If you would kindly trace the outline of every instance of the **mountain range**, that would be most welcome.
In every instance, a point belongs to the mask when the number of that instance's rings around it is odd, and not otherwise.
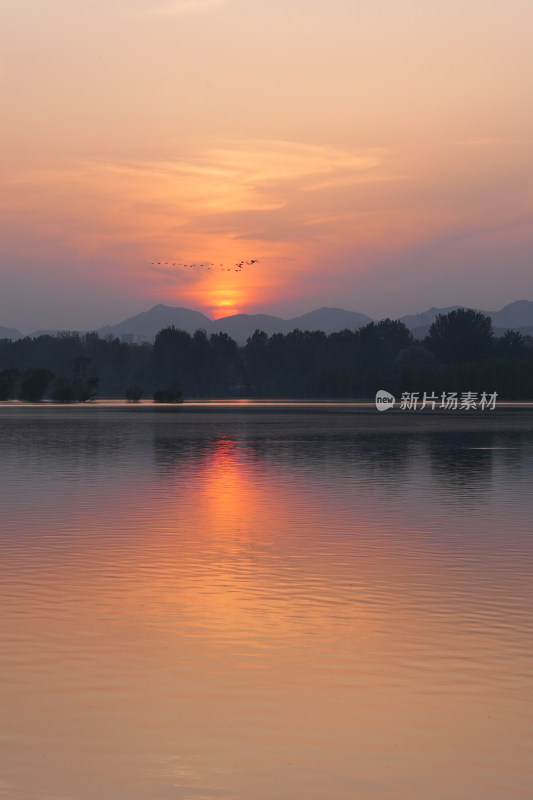
[[[114,325],[104,326],[97,331],[101,337],[110,335],[129,342],[152,342],[160,329],[171,325],[191,333],[202,327],[208,334],[225,332],[241,345],[258,329],[270,335],[277,333],[287,333],[295,329],[306,330],[321,330],[328,334],[345,329],[357,329],[372,321],[371,317],[362,313],[336,308],[324,307],[290,319],[285,319],[265,314],[238,314],[213,320],[196,310],[159,304],[149,310],[128,318]],[[525,335],[533,335],[533,301],[520,300],[509,304],[498,311],[481,311],[491,317],[495,335],[500,336],[508,329],[516,330]],[[424,338],[438,314],[445,314],[462,306],[453,306],[444,308],[433,307],[421,313],[405,315],[399,319],[412,331],[415,338]],[[22,336],[18,330],[0,326],[0,337],[15,340]],[[38,330],[29,335],[33,337],[45,334],[57,334],[58,330]]]

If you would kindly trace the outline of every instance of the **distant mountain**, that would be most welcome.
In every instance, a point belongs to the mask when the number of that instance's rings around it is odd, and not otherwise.
[[[171,325],[191,333],[200,328],[208,329],[212,322],[209,318],[200,312],[181,307],[172,307],[158,304],[146,312],[142,312],[115,325],[105,326],[97,330],[101,338],[109,334],[127,339],[131,336],[133,341],[153,341],[158,331]]]
[[[429,333],[430,328],[432,323],[427,323],[427,324],[415,327],[410,329],[413,336],[415,340],[421,340],[425,338]]]
[[[371,322],[372,318],[364,314],[337,308],[323,307],[287,321],[291,325],[290,330],[297,328],[304,330],[321,330],[328,334],[346,329],[355,330]]]
[[[495,312],[486,312],[491,316],[494,327],[501,327],[505,329],[529,326],[533,326],[533,301],[521,300],[507,305],[500,310]]]
[[[408,329],[413,332],[421,330],[425,330],[424,337],[429,329],[429,328],[439,314],[446,314],[461,307],[462,306],[454,306],[450,307],[440,308],[433,307],[423,312],[415,314],[409,314],[400,318],[400,321],[404,323]]]
[[[9,339],[15,341],[22,337],[22,335],[17,329],[0,326],[0,339]]]
[[[32,338],[37,338],[41,336],[50,336],[55,337],[63,333],[70,333],[67,331],[56,329],[41,329],[32,332],[28,335]]]
[[[427,324],[422,326],[414,328],[411,331],[415,339],[422,340],[429,334],[431,324]],[[508,328],[493,326],[493,333],[496,338],[502,337]],[[523,335],[529,334],[533,328],[531,327],[526,327],[514,328],[514,330],[518,330]],[[486,313],[490,316],[487,311],[481,313]]]
[[[211,323],[212,332],[221,331],[225,332],[238,342],[243,342],[257,330],[263,331],[269,335],[276,333],[288,333],[296,329],[305,330],[320,330],[330,334],[348,328],[352,330],[357,329],[371,321],[371,318],[363,314],[342,309],[325,307],[303,315],[285,320],[274,316],[261,314],[255,315],[240,314],[216,320]]]
[[[287,321],[271,315],[261,314],[254,315],[242,314],[238,314],[211,321],[209,331],[211,333],[222,332],[226,333],[239,343],[244,343],[257,330],[263,331],[269,335],[276,333],[286,333],[293,329]]]
[[[518,331],[524,336],[529,336],[533,338],[533,325],[525,325],[518,328],[512,328]],[[495,335],[502,335],[506,332],[501,328],[494,328]],[[501,331],[501,334],[497,333],[497,331]]]
[[[521,300],[509,304],[498,311],[490,311],[475,309],[492,318],[494,334],[498,337],[504,334],[506,330],[511,329],[519,331],[523,335],[530,335],[533,328],[533,301]],[[454,306],[445,308],[437,308],[433,307],[424,312],[418,314],[406,315],[400,318],[418,340],[427,336],[431,325],[439,314],[446,314],[451,311],[466,306]]]
[[[200,328],[205,329],[208,334],[220,332],[226,333],[241,345],[258,329],[270,335],[277,333],[287,333],[297,328],[304,330],[323,330],[328,333],[338,331],[345,328],[356,329],[371,321],[371,318],[363,314],[335,308],[322,308],[297,317],[286,320],[271,315],[261,314],[254,315],[239,314],[213,320],[197,311],[180,307],[172,307],[159,304],[148,311],[129,318],[115,325],[108,325],[98,330],[99,336],[111,335],[120,337],[126,341],[153,341],[158,331],[170,325],[191,333]]]
[[[373,321],[368,315],[339,308],[323,307],[293,318],[285,319],[265,314],[238,314],[214,320],[200,312],[183,307],[174,307],[158,304],[149,310],[128,318],[114,325],[108,325],[97,330],[101,337],[108,335],[118,337],[127,342],[152,342],[160,329],[172,325],[191,334],[202,327],[208,334],[225,332],[241,345],[258,329],[270,335],[277,333],[287,333],[297,328],[301,330],[321,330],[328,334],[345,329],[355,330]],[[495,335],[500,336],[508,329],[514,329],[525,335],[533,335],[533,301],[520,300],[509,304],[498,311],[481,311],[492,318]],[[446,314],[462,306],[452,306],[441,308],[432,307],[420,313],[404,315],[400,319],[412,332],[416,339],[423,339],[428,333],[431,325],[439,314]],[[17,329],[0,327],[0,338],[19,339],[22,335]],[[54,330],[38,330],[29,336],[56,335],[62,331]]]

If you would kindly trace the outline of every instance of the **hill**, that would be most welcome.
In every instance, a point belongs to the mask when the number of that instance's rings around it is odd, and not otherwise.
[[[4,327],[0,326],[0,339],[9,339],[15,341],[22,337],[21,333],[17,329],[13,328]]]
[[[301,330],[321,330],[328,334],[345,329],[355,330],[371,322],[372,318],[364,314],[339,308],[323,307],[295,317],[284,319],[269,314],[238,314],[212,320],[201,312],[184,307],[176,307],[158,304],[147,310],[115,324],[103,326],[97,331],[101,337],[110,335],[131,343],[152,342],[160,329],[173,325],[192,334],[201,327],[209,334],[220,332],[228,333],[238,344],[244,344],[257,328],[270,335],[277,333],[287,333],[297,328]],[[510,303],[497,311],[481,311],[491,317],[495,335],[500,336],[508,329],[516,330],[525,335],[531,335],[533,330],[533,301],[521,300]],[[426,336],[431,325],[439,314],[446,314],[462,306],[432,307],[422,312],[404,315],[400,319],[412,332],[415,338],[421,339]],[[23,335],[16,329],[0,326],[0,338],[16,340]],[[46,334],[55,336],[59,330],[38,330],[29,335],[35,337]]]
[[[101,337],[110,334],[131,342],[152,341],[160,329],[171,325],[191,333],[200,328],[205,329],[208,334],[222,332],[226,333],[240,344],[244,344],[248,338],[258,329],[270,335],[277,333],[287,333],[297,328],[304,330],[321,330],[330,333],[347,328],[354,330],[370,322],[371,318],[363,314],[335,308],[321,308],[303,315],[285,320],[275,316],[263,314],[239,314],[212,320],[199,312],[181,307],[172,307],[159,304],[148,310],[114,325],[109,325],[97,330]]]

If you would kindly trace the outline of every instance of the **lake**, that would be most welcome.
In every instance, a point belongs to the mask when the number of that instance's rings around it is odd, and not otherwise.
[[[225,404],[168,407],[110,404],[75,407],[0,406],[0,570],[0,799],[6,800],[482,800],[529,800],[533,795],[533,411],[398,414],[345,404]]]

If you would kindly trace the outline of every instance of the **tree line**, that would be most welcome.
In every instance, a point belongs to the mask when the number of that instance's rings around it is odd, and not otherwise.
[[[417,341],[402,322],[387,319],[370,323],[357,330],[345,330],[335,333],[295,330],[289,333],[268,335],[258,329],[241,348],[227,333],[207,334],[203,329],[191,334],[171,326],[159,331],[153,345],[125,343],[110,336],[101,339],[96,333],[62,333],[56,336],[25,337],[16,341],[0,340],[0,400],[15,398],[34,402],[46,397],[57,402],[86,402],[96,397],[125,398],[134,402],[145,396],[159,402],[177,402],[184,398],[207,398],[224,397],[360,399],[372,398],[380,388],[393,392],[496,391],[500,399],[516,400],[533,398],[533,340],[512,330],[495,339],[490,317],[470,309],[460,309],[437,317],[425,338]]]

